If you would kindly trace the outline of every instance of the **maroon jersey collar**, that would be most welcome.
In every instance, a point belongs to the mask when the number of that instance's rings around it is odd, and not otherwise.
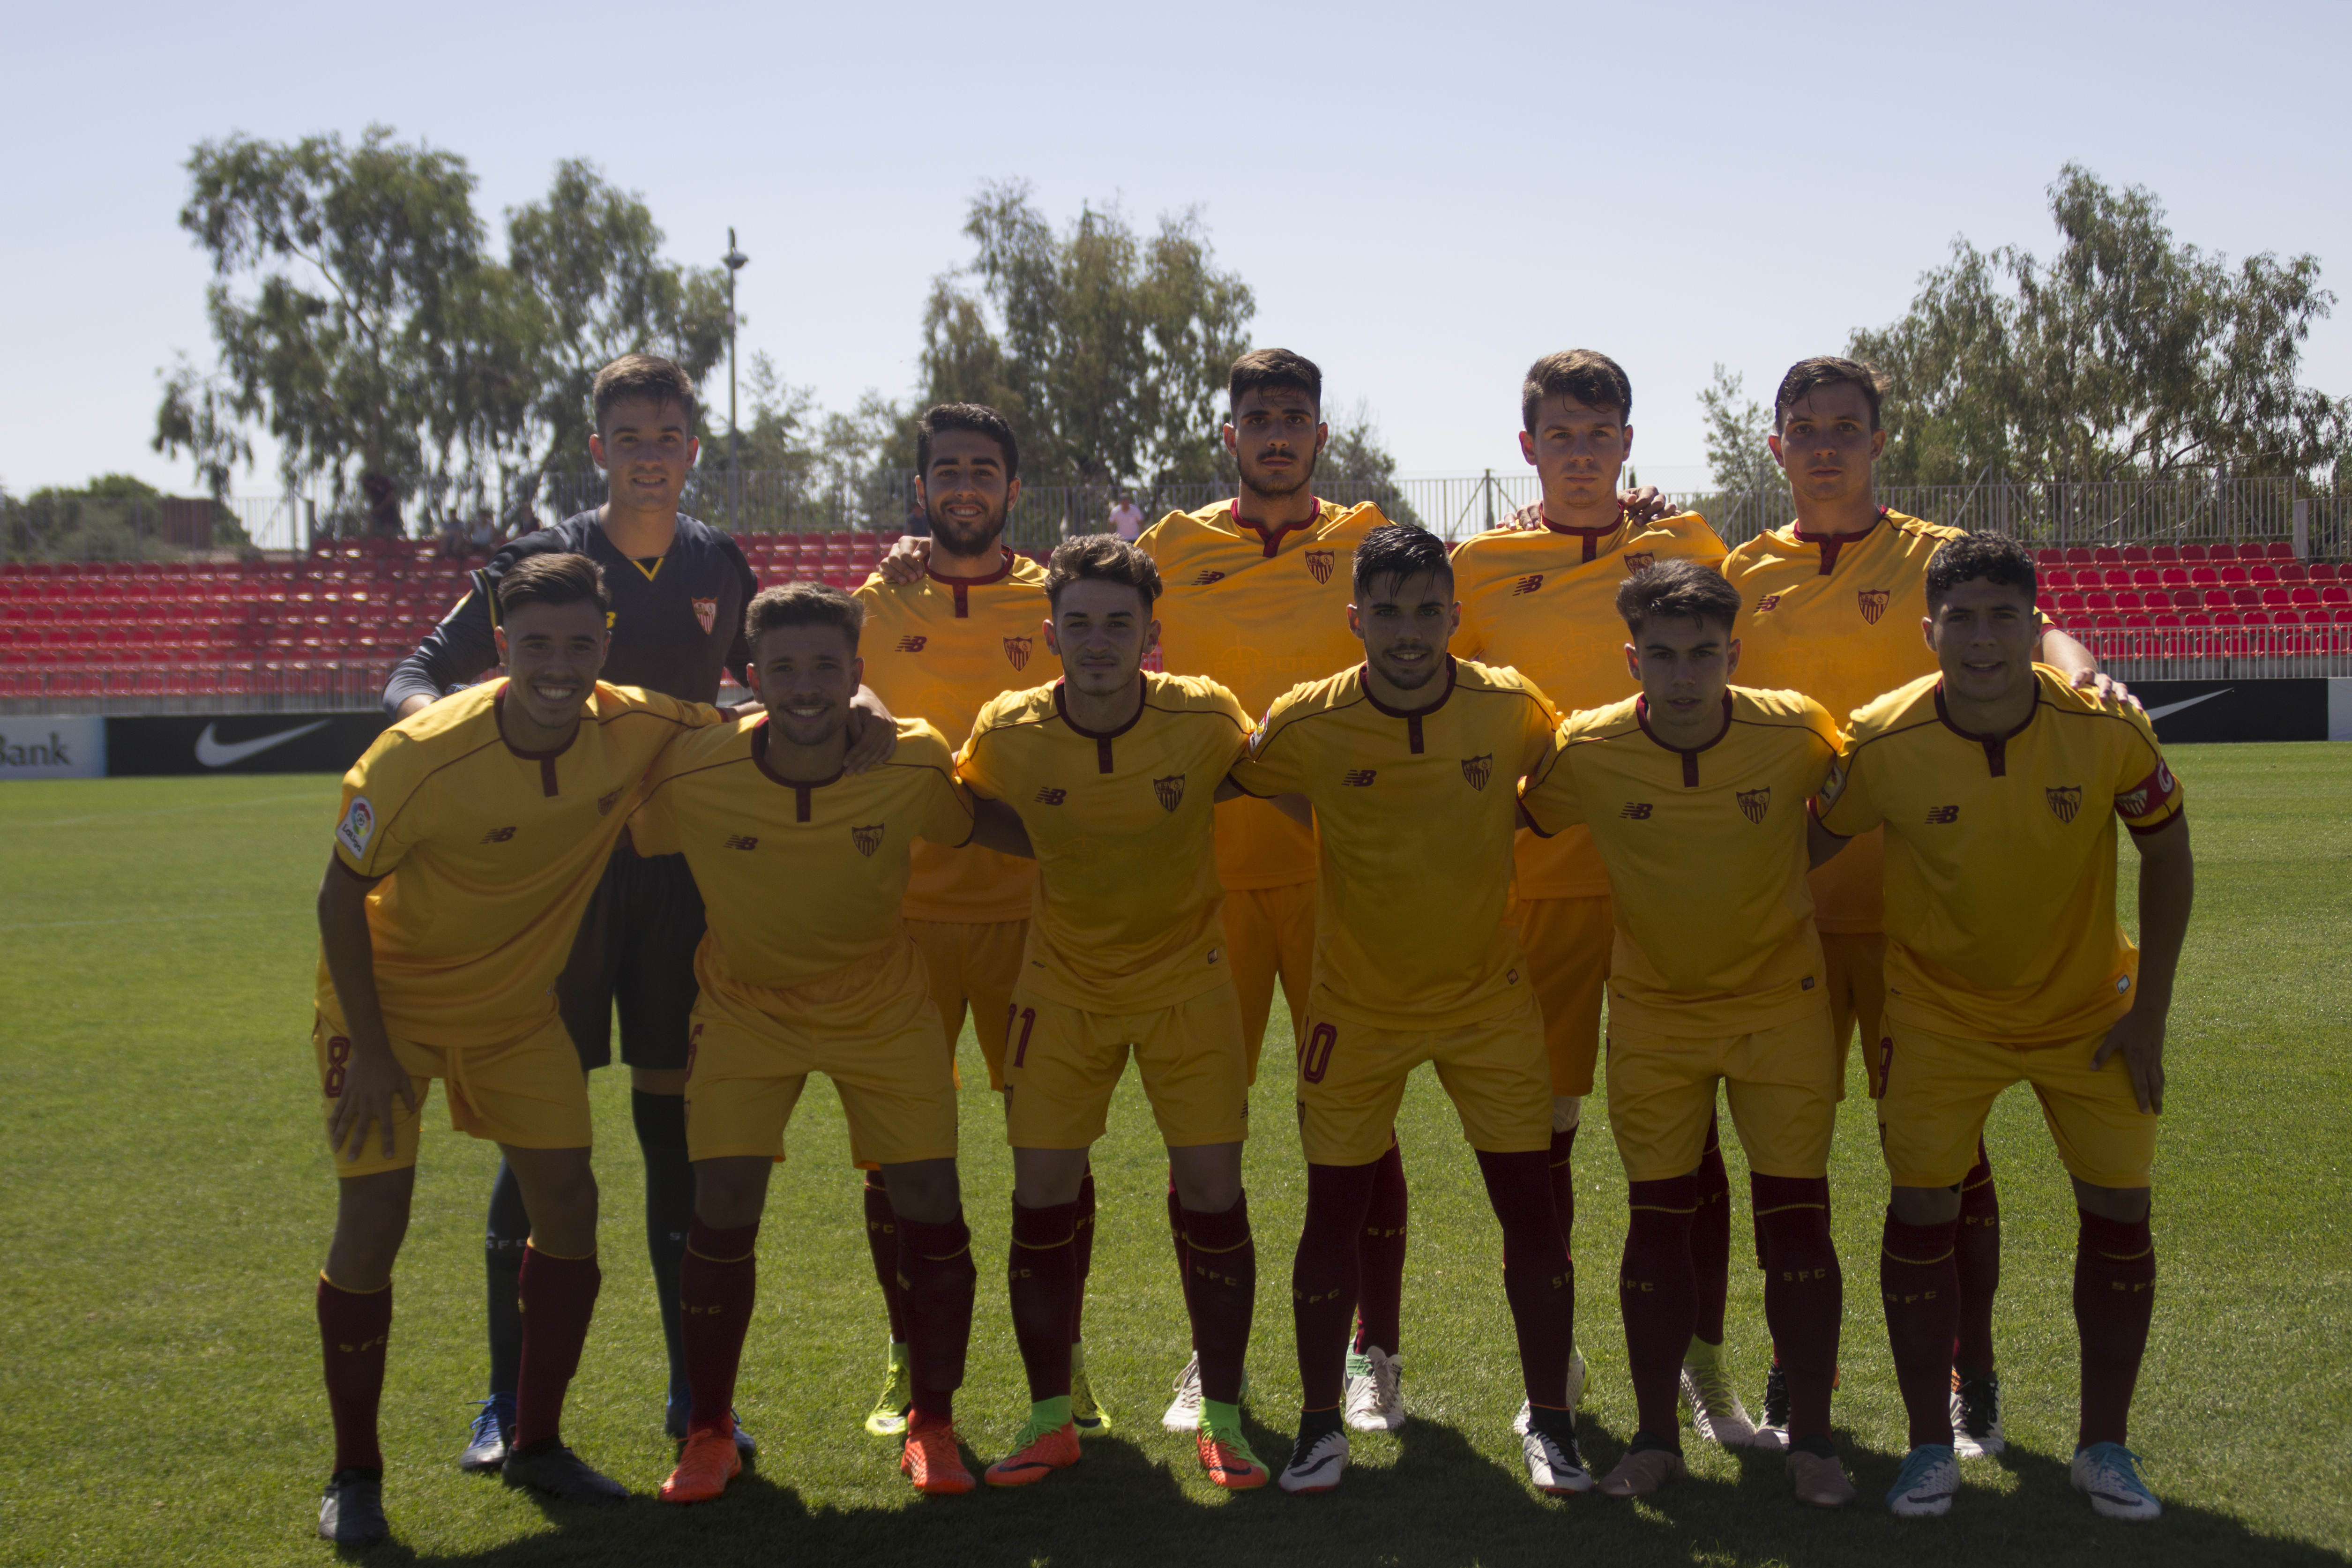
[[[1804,532],[1801,525],[1792,524],[1791,534],[1801,543],[1819,545],[1821,552],[1819,575],[1831,575],[1843,545],[1859,542],[1868,537],[1887,520],[1892,508],[1881,506],[1870,527],[1855,532],[1810,535]]]
[[[1315,526],[1320,520],[1322,502],[1318,499],[1313,500],[1316,509],[1314,516],[1303,522],[1286,525],[1270,532],[1261,524],[1243,518],[1238,510],[1238,496],[1229,501],[1229,511],[1237,529],[1254,535],[1262,542],[1264,558],[1272,559],[1277,555],[1285,540],[1292,533],[1302,532]]]
[[[1722,700],[1722,724],[1717,734],[1702,746],[1687,749],[1675,746],[1663,740],[1652,728],[1648,718],[1646,696],[1637,697],[1635,711],[1637,720],[1645,736],[1661,748],[1675,752],[1682,760],[1684,787],[1697,787],[1700,781],[1698,761],[1700,754],[1721,742],[1727,734],[1732,723],[1734,706],[1731,694],[1727,690]]]
[[[2033,705],[2022,721],[2010,731],[1997,735],[1980,735],[1962,730],[1950,719],[1947,707],[1940,678],[1935,690],[1935,704],[1937,719],[1948,730],[1967,742],[1982,745],[1990,777],[2006,777],[2006,743],[2021,734],[2033,723],[2042,704],[2038,685]]]

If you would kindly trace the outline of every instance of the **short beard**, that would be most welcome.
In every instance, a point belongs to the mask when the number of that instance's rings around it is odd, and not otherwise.
[[[1248,468],[1243,468],[1243,478],[1248,488],[1257,494],[1270,498],[1287,498],[1307,488],[1311,482],[1319,460],[1319,453],[1311,453],[1296,480],[1286,485],[1253,473]]]
[[[1005,512],[1001,509],[970,530],[938,515],[935,510],[927,506],[926,512],[935,543],[949,553],[967,558],[982,557],[998,544],[1006,523]]]

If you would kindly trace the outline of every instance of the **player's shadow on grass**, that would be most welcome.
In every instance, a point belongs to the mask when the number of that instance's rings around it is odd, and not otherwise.
[[[1901,1457],[1858,1448],[1849,1432],[1835,1434],[1863,1497],[1856,1508],[1832,1514],[1795,1503],[1778,1455],[1738,1454],[1737,1479],[1692,1476],[1639,1505],[1589,1495],[1567,1500],[1533,1494],[1520,1471],[1447,1424],[1415,1420],[1394,1438],[1357,1438],[1358,1463],[1333,1494],[1292,1499],[1271,1487],[1244,1496],[1205,1496],[1178,1478],[1189,1457],[1151,1436],[1089,1440],[1083,1463],[1033,1487],[877,1508],[808,1507],[787,1479],[745,1471],[719,1502],[676,1510],[645,1498],[611,1510],[544,1506],[552,1531],[481,1553],[424,1556],[391,1544],[355,1560],[438,1568],[604,1564],[625,1568],[790,1561],[1021,1568],[1041,1562],[1197,1567],[1202,1562],[1428,1564],[1442,1568],[1600,1552],[1609,1563],[1880,1563],[1978,1565],[1989,1559],[2094,1562],[2128,1552],[2140,1568],[2220,1562],[2314,1568],[2344,1561],[2323,1547],[2258,1535],[2242,1521],[2183,1500],[2168,1500],[2162,1521],[2141,1527],[2099,1520],[2069,1484],[2066,1457],[2011,1450],[2000,1464],[2018,1482],[2011,1496],[1987,1486],[1994,1468],[1971,1463],[1952,1517],[1943,1521],[1896,1521],[1880,1504]],[[1588,1420],[1580,1434],[1597,1474],[1622,1456],[1625,1439]],[[1286,1457],[1288,1436],[1252,1421],[1250,1439],[1271,1463]]]

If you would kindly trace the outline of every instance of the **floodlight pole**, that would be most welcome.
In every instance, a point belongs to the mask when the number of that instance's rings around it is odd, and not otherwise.
[[[736,276],[750,259],[737,246],[736,232],[731,226],[729,231],[730,248],[722,259],[729,269],[728,316],[730,381],[730,531],[740,533],[740,431],[737,416],[738,380],[737,374],[737,317],[735,306]]]

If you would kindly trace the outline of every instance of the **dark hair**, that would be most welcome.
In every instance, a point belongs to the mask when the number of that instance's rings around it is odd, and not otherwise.
[[[609,615],[612,602],[600,567],[584,554],[548,552],[525,556],[509,566],[498,579],[495,593],[501,625],[518,609],[531,603],[557,606],[587,601]]]
[[[1270,348],[1251,351],[1240,356],[1234,363],[1229,376],[1228,399],[1230,412],[1245,393],[1276,388],[1292,388],[1305,392],[1319,410],[1322,379],[1319,368],[1311,361],[1287,349]]]
[[[1931,616],[1939,609],[1953,589],[1966,582],[1980,579],[1995,584],[2021,587],[2030,605],[2036,598],[2037,574],[2031,552],[2008,536],[1988,531],[1970,531],[1946,542],[1935,552],[1927,564],[1925,579],[1927,603]]]
[[[1886,387],[1884,376],[1874,367],[1838,356],[1818,356],[1799,362],[1787,371],[1776,393],[1774,406],[1774,429],[1777,434],[1792,407],[1812,391],[1831,385],[1852,384],[1860,389],[1868,406],[1871,430],[1879,429],[1881,399]]]
[[[1630,419],[1632,398],[1630,381],[1622,368],[1610,357],[1592,350],[1576,349],[1551,353],[1537,361],[1527,373],[1522,388],[1523,426],[1533,434],[1538,406],[1545,397],[1565,396],[1596,408],[1614,407],[1622,422]]]
[[[853,653],[856,650],[865,616],[865,607],[850,594],[824,583],[801,582],[762,590],[751,599],[746,610],[745,632],[747,643],[754,644],[764,632],[781,627],[809,626],[836,626],[845,633]]]
[[[601,432],[609,410],[623,400],[644,399],[658,405],[675,403],[682,409],[689,436],[696,423],[698,404],[695,385],[679,365],[666,357],[643,353],[628,353],[610,363],[597,373],[593,384],[592,396],[595,426]]]
[[[997,410],[972,402],[935,405],[921,416],[917,425],[917,466],[919,475],[928,476],[932,441],[937,435],[950,431],[971,431],[997,442],[1007,479],[1017,477],[1019,462],[1017,439],[1009,423]]]
[[[1112,582],[1132,587],[1139,593],[1147,614],[1162,593],[1162,580],[1153,560],[1132,543],[1112,534],[1088,534],[1070,538],[1055,548],[1048,560],[1045,587],[1050,605],[1057,609],[1060,591],[1071,583],[1083,580]]]
[[[1638,637],[1645,619],[1652,617],[1689,619],[1734,630],[1743,606],[1739,592],[1717,571],[1685,558],[1656,563],[1630,576],[1622,583],[1615,596],[1615,607],[1633,636]]]
[[[1453,580],[1451,563],[1443,540],[1423,529],[1391,522],[1370,531],[1357,546],[1353,557],[1352,583],[1356,600],[1363,602],[1368,588],[1385,578],[1400,582],[1424,574],[1436,575],[1450,585]]]

